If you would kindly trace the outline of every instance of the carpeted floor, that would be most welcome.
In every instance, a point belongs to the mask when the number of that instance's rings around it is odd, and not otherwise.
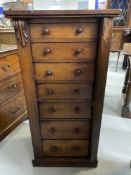
[[[23,123],[19,126],[7,137],[0,144],[0,174],[3,175],[131,175],[130,163],[131,157],[131,119],[122,118],[120,117],[121,111],[121,90],[123,85],[124,77],[125,72],[121,70],[122,59],[122,55],[120,60],[117,73],[115,71],[116,59],[116,54],[111,54],[110,58],[105,96],[104,108],[102,124],[100,140],[98,158],[99,162],[98,167],[94,169],[82,168],[36,168],[32,167],[31,161],[33,157],[33,155],[29,125],[27,121]]]

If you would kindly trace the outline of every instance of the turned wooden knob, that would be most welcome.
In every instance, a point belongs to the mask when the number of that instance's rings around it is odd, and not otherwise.
[[[80,132],[78,128],[75,128],[73,131],[74,134],[79,134],[79,132]]]
[[[46,48],[44,51],[44,54],[48,54],[52,51],[51,50],[50,48]]]
[[[49,110],[50,114],[51,113],[55,112],[55,108],[54,107],[50,107]]]
[[[44,28],[42,34],[47,35],[50,33],[49,29],[48,28]]]
[[[49,129],[49,132],[53,134],[54,133],[56,132],[55,127],[54,129],[53,127]]]
[[[82,49],[80,48],[75,51],[75,55],[79,55],[82,51]]]
[[[75,113],[79,113],[79,107],[75,107],[74,110]]]
[[[75,75],[79,76],[82,72],[80,69],[76,69],[75,71]]]
[[[78,29],[77,27],[76,33],[79,34],[83,32],[83,30],[80,26]]]
[[[80,95],[80,93],[79,89],[75,89],[74,92],[75,95]]]
[[[58,147],[53,145],[53,146],[50,147],[50,150],[55,153],[58,151]]]
[[[48,70],[46,72],[46,76],[51,76],[53,74],[52,71]]]

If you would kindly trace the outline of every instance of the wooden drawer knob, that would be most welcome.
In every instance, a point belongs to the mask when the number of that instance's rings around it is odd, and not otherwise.
[[[11,64],[5,64],[7,65],[4,65],[0,68],[4,71],[6,71],[10,68]]]
[[[78,128],[75,128],[73,131],[74,134],[79,134],[79,132],[80,132]]]
[[[50,114],[51,113],[55,112],[55,108],[54,107],[50,107],[49,110]]]
[[[75,51],[75,55],[79,55],[82,51],[82,49],[80,48]]]
[[[76,33],[79,34],[83,32],[83,29],[80,27],[76,29]]]
[[[47,89],[47,95],[50,96],[54,94],[53,90],[51,89]]]
[[[52,128],[49,129],[49,132],[53,134],[54,133],[56,132],[56,129],[52,127]]]
[[[48,54],[52,51],[51,50],[50,48],[46,48],[44,51],[44,54]]]
[[[75,113],[79,113],[80,109],[79,111],[79,107],[75,107],[74,110]]]
[[[79,89],[75,89],[74,92],[75,95],[80,95],[80,93]]]
[[[51,33],[50,32],[48,28],[44,28],[42,33],[43,35],[47,35]]]
[[[73,146],[72,150],[75,152],[81,151],[79,150],[81,149],[77,146]]]
[[[51,76],[53,74],[52,71],[48,70],[46,72],[46,76]]]
[[[58,147],[53,145],[53,146],[50,147],[50,150],[54,153],[56,153],[58,151]]]
[[[13,114],[17,114],[19,112],[20,108],[20,106],[18,106],[13,110],[12,111]]]
[[[76,69],[75,72],[76,77],[77,76],[81,75],[82,71],[80,69]]]
[[[6,91],[9,91],[17,87],[18,86],[14,83],[11,83],[6,89]]]

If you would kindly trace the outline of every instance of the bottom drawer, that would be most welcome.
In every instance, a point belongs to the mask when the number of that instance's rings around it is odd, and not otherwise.
[[[44,140],[43,143],[43,148],[44,156],[66,156],[70,157],[68,156],[77,157],[87,157],[89,153],[89,141],[87,140]]]

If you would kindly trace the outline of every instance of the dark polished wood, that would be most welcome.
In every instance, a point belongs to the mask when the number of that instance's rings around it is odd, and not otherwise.
[[[30,19],[35,18],[39,19],[40,17],[42,18],[47,17],[51,17],[53,18],[57,16],[58,18],[62,17],[63,18],[67,16],[82,17],[85,15],[87,15],[87,17],[103,17],[108,16],[110,18],[111,16],[111,18],[119,15],[121,11],[122,10],[116,9],[108,9],[104,10],[54,10],[56,11],[48,10],[36,10],[30,11],[32,10],[26,11],[28,10],[21,11],[23,10],[19,11],[6,11],[4,12],[6,16],[6,17],[11,18],[20,19],[22,17],[26,19]]]
[[[61,39],[68,38],[76,38],[96,39],[97,37],[97,23],[92,23],[89,21],[91,23],[72,23],[72,25],[69,25],[65,23],[57,25],[53,24],[41,24],[43,25],[35,24],[31,24],[30,27],[30,31],[31,39],[39,39],[41,38],[46,39],[46,38],[50,39],[57,38]],[[48,30],[48,32],[46,33],[43,31]],[[36,32],[37,30],[37,34]]]
[[[33,11],[5,12],[7,18],[8,17],[13,18],[21,64],[23,80],[30,123],[34,153],[35,157],[33,161],[33,166],[70,166],[97,167],[97,156],[103,104],[109,53],[111,40],[113,17],[118,15],[121,11],[117,10],[78,10],[74,10],[72,11]]]
[[[90,121],[88,120],[61,120],[55,120],[55,122],[52,118],[52,121],[48,121],[46,120],[40,123],[41,127],[41,133],[42,139],[89,139],[90,133]]]
[[[4,51],[0,53],[0,141],[6,137],[11,131],[23,121],[27,118],[26,105],[23,89],[23,85],[22,80],[21,73],[17,51],[15,48],[14,50],[10,51]]]
[[[43,102],[39,104],[40,118],[90,118],[91,116],[91,101],[68,101],[54,101],[56,100],[48,102],[50,101]]]
[[[59,84],[49,83],[37,83],[37,87],[38,99],[39,101],[55,99],[63,100],[64,99],[91,99],[92,97],[92,90],[93,84],[91,83],[74,83],[63,83]]]
[[[34,65],[35,75],[35,79],[38,80],[50,81],[53,80],[68,80],[68,81],[72,80],[79,81],[77,80],[86,81],[90,81],[92,82],[94,78],[94,64],[90,63],[91,64],[81,63],[57,63],[59,64],[53,63],[44,63],[46,64],[35,63]]]
[[[35,62],[54,62],[59,61],[62,59],[64,61],[83,61],[94,62],[96,57],[96,42],[90,42],[88,43],[52,43],[33,43],[32,45],[32,49],[33,57]],[[39,52],[36,52],[36,50],[39,50]]]
[[[43,143],[43,151],[45,156],[49,156],[62,157],[62,156],[67,157],[88,157],[89,151],[89,141],[87,140],[69,140],[71,141],[67,140],[44,140]]]

